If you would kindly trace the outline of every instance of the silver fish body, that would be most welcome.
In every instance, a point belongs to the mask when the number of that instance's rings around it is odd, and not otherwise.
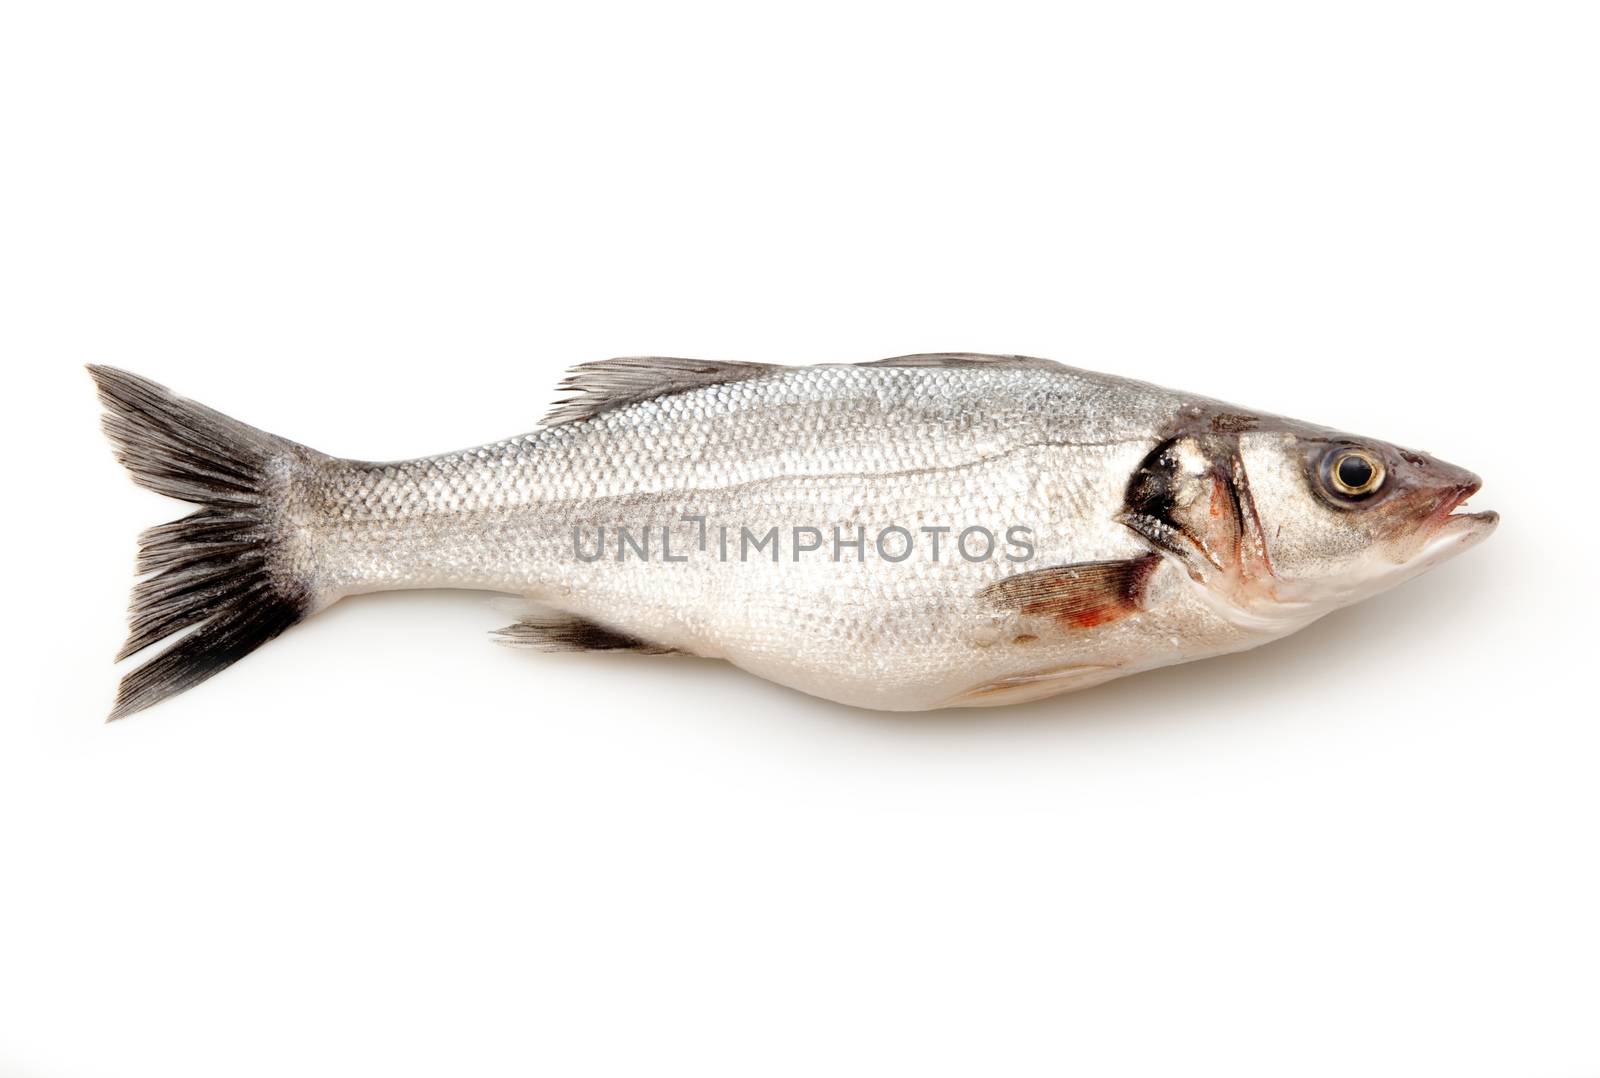
[[[797,368],[660,359],[612,360],[576,368],[565,387],[575,394],[533,433],[457,453],[389,464],[341,460],[268,436],[123,373],[96,368],[113,436],[136,479],[204,506],[196,517],[147,533],[131,648],[197,623],[229,661],[342,596],[390,589],[450,587],[513,593],[533,606],[502,638],[552,651],[594,648],[678,652],[727,660],[768,679],[853,706],[902,710],[1013,702],[1091,685],[1123,674],[1249,647],[1291,632],[1331,609],[1391,585],[1488,535],[1493,515],[1454,512],[1479,486],[1475,476],[1421,454],[1153,386],[1022,357],[940,355]],[[222,668],[203,642],[174,660],[160,655],[125,681],[118,714],[141,708]],[[283,608],[229,634],[229,602]],[[1383,487],[1359,494],[1327,469],[1358,477],[1370,465]],[[238,554],[250,554],[250,589],[242,589]],[[205,618],[192,596],[211,594]]]

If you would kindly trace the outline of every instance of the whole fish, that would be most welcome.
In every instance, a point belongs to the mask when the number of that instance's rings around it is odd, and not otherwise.
[[[143,533],[124,658],[176,636],[172,644],[123,678],[111,718],[135,712],[199,683],[345,595],[397,589],[468,588],[521,595],[531,605],[501,639],[546,650],[673,652],[724,659],[764,678],[852,706],[900,710],[1011,703],[1093,685],[1125,674],[1256,646],[1411,577],[1487,537],[1498,517],[1459,509],[1481,486],[1476,475],[1417,451],[1130,380],[1027,357],[935,353],[854,365],[784,366],[662,358],[622,358],[577,366],[562,385],[567,395],[532,433],[441,456],[385,463],[338,459],[246,425],[124,371],[92,366],[117,456],[140,484],[201,508]]]

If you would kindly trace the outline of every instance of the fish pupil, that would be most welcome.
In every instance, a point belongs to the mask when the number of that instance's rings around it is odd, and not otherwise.
[[[1370,462],[1357,455],[1347,455],[1337,463],[1337,477],[1342,485],[1352,490],[1364,490],[1374,477],[1374,469]]]

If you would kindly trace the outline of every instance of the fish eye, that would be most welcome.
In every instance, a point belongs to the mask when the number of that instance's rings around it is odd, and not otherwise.
[[[1385,476],[1385,470],[1381,461],[1375,454],[1363,449],[1343,447],[1335,450],[1326,459],[1323,470],[1325,483],[1333,492],[1345,499],[1361,499],[1370,496],[1382,486]]]

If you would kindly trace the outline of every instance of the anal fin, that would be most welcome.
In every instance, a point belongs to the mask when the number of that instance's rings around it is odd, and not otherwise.
[[[604,626],[580,616],[558,611],[523,614],[514,624],[496,631],[497,642],[512,646],[548,652],[611,651],[629,651],[642,654],[668,654],[681,653],[676,649],[656,644]]]
[[[1161,562],[1162,555],[1151,553],[1133,559],[1079,563],[1024,572],[988,585],[979,593],[981,598],[1000,608],[1011,609],[1028,616],[1053,617],[1064,629],[1090,629],[1121,619],[1137,610],[1149,579]]]

